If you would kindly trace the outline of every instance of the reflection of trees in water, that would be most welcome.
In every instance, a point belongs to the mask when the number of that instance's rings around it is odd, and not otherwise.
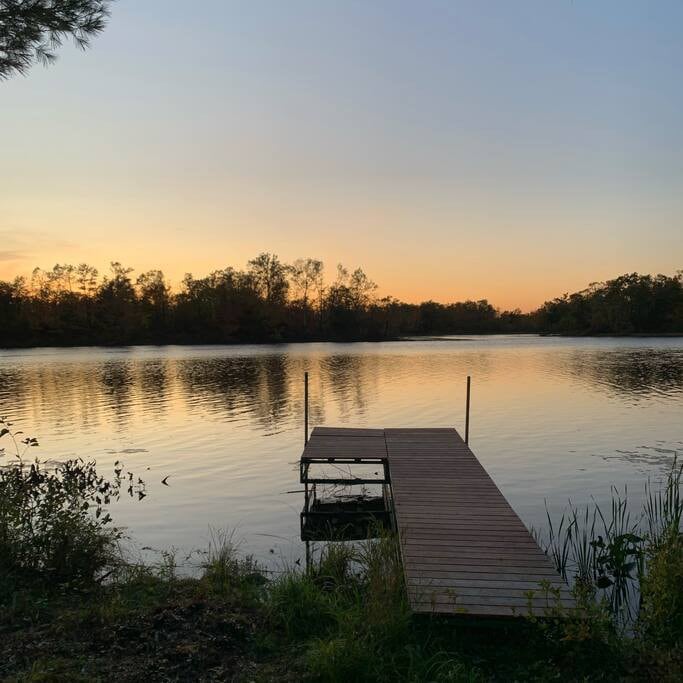
[[[100,379],[107,406],[115,413],[120,425],[126,425],[131,415],[131,394],[133,390],[133,378],[132,365],[130,361],[117,359],[104,362],[101,368]]]
[[[291,414],[291,408],[289,404],[290,384],[288,377],[288,362],[284,353],[272,356],[266,356],[260,366],[260,375],[263,379],[259,384],[259,395],[258,408],[256,413],[262,421],[266,419],[273,426],[277,426]]]
[[[140,397],[147,413],[151,412],[159,416],[165,413],[171,389],[169,385],[170,367],[170,361],[163,359],[138,361],[133,369],[139,383]]]
[[[431,349],[408,353],[397,353],[392,349],[385,351],[378,349],[377,353],[337,354],[322,358],[320,362],[320,372],[324,379],[326,395],[335,401],[341,419],[349,418],[369,412],[372,406],[381,401],[395,402],[400,396],[408,394],[428,400],[423,391],[424,387],[430,386],[432,398],[441,391],[456,396],[458,391],[464,392],[466,374],[473,374],[479,382],[488,379],[496,372],[508,372],[505,360],[494,356],[489,352],[459,352],[435,352]]]
[[[186,394],[189,409],[204,412],[226,412],[233,417],[246,412],[267,428],[276,427],[291,414],[289,399],[290,392],[287,357],[283,354],[246,357],[228,357],[182,360],[178,362],[178,377]]]
[[[380,357],[367,355],[338,354],[311,359],[305,356],[289,356],[285,353],[247,357],[229,357],[179,360],[178,376],[182,384],[190,410],[202,412],[225,412],[235,419],[246,413],[266,429],[280,429],[286,424],[300,421],[303,426],[303,390],[304,372],[309,371],[309,423],[311,427],[325,422],[325,403],[331,399],[335,402],[342,418],[355,414],[361,414],[366,410],[368,391],[378,383]]]
[[[574,351],[566,357],[565,369],[568,374],[595,387],[605,390],[617,396],[627,395],[637,400],[658,395],[669,395],[673,392],[683,392],[683,350],[620,349],[618,350]]]
[[[212,415],[233,421],[250,422],[267,431],[303,426],[303,378],[305,370],[310,374],[309,423],[311,427],[325,423],[329,412],[344,421],[364,416],[380,399],[380,386],[387,385],[386,391],[394,392],[397,386],[410,388],[416,382],[455,382],[470,369],[476,369],[479,376],[489,371],[490,354],[395,353],[393,349],[359,353],[327,351],[313,346],[310,353],[287,352],[236,356],[200,356],[192,358],[146,357],[134,353],[106,358],[85,358],[80,361],[1,368],[0,402],[8,404],[11,397],[18,411],[35,410],[34,422],[41,425],[41,431],[87,430],[108,421],[123,426],[142,416],[163,417],[176,397],[194,415]],[[13,411],[3,406],[3,413]]]
[[[351,422],[376,411],[381,401],[402,411],[406,393],[421,401],[464,390],[464,375],[472,374],[476,383],[492,378],[503,387],[521,378],[562,376],[626,401],[659,396],[680,397],[683,392],[683,349],[555,349],[538,353],[534,351],[483,350],[463,342],[455,348],[438,346],[418,348],[396,346],[307,347],[304,354],[300,348],[244,356],[199,354],[195,357],[125,354],[46,362],[3,363],[0,369],[0,412],[43,434],[65,434],[80,430],[86,432],[107,421],[123,426],[143,415],[165,416],[170,404],[179,399],[178,408],[200,417],[206,416],[243,423],[268,432],[303,427],[303,374],[310,372],[309,423],[311,427],[331,421]]]
[[[337,354],[327,357],[320,358],[319,368],[323,381],[323,386],[336,402],[341,419],[345,419],[354,413],[363,414],[367,408],[368,395],[377,384],[377,355],[354,354]]]
[[[11,411],[19,409],[18,407],[26,404],[26,397],[30,391],[31,384],[25,381],[25,372],[12,368],[0,368],[0,415],[7,416],[12,419]]]
[[[102,394],[102,388],[96,371],[98,367],[88,363],[74,363],[56,364],[51,363],[32,366],[26,364],[14,369],[0,368],[0,413],[7,414],[10,418],[22,422],[22,427],[31,419],[36,426],[32,428],[45,435],[66,432],[75,429],[88,430],[99,423]]]

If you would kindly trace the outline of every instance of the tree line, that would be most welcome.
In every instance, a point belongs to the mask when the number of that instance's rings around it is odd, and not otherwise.
[[[625,335],[630,334],[650,334],[683,333],[683,270],[670,277],[663,275],[652,276],[635,273],[626,274],[603,283],[593,283],[585,290],[546,302],[535,314],[539,331],[548,333],[590,335],[605,334]]]
[[[413,335],[524,333],[528,332],[570,334],[683,332],[683,271],[671,277],[630,274],[548,302],[535,312],[499,311],[486,300],[444,304],[431,301],[411,305],[391,297],[376,297],[376,285],[360,267],[351,271],[339,265],[330,282],[321,260],[307,258],[284,264],[275,254],[263,253],[248,262],[243,271],[228,267],[198,279],[187,273],[178,291],[173,291],[161,270],[151,270],[134,277],[133,270],[115,261],[103,276],[92,265],[56,265],[50,270],[35,269],[30,278],[18,277],[11,281],[0,281],[0,346],[196,343],[222,343],[334,340],[384,340]]]

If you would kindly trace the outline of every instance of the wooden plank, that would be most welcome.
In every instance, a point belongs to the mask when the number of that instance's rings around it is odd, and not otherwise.
[[[465,542],[469,540],[490,543],[504,543],[507,539],[514,543],[520,540],[526,540],[527,537],[522,533],[518,531],[502,532],[496,529],[484,529],[478,530],[465,528],[457,529],[453,529],[449,527],[441,527],[433,529],[426,529],[418,531],[413,527],[405,534],[406,540],[414,539],[428,540],[432,539],[439,540],[443,540],[455,543]],[[457,534],[456,538],[453,537]]]
[[[495,537],[475,538],[470,537],[462,538],[454,534],[448,536],[426,537],[422,536],[408,537],[404,542],[404,547],[409,546],[425,546],[429,547],[436,546],[457,549],[472,548],[485,548],[490,549],[493,544],[498,544],[503,548],[538,549],[532,539],[520,536],[517,540],[511,540],[499,536]]]
[[[490,606],[437,605],[433,606],[429,604],[414,604],[412,607],[413,612],[420,614],[430,614],[449,615],[466,619],[471,617],[492,618],[500,619],[503,618],[518,618],[525,615],[543,616],[546,612],[544,608],[518,609],[512,607]]]
[[[461,514],[464,512],[466,516],[473,516],[477,517],[486,515],[491,516],[507,517],[507,513],[513,509],[510,506],[499,501],[494,501],[489,504],[476,505],[463,501],[454,500],[450,501],[437,500],[431,503],[423,499],[415,499],[410,496],[401,496],[399,501],[396,502],[396,508],[404,506],[412,510],[417,511],[424,509],[432,511],[436,509],[439,514],[443,511],[455,514]]]
[[[463,582],[435,582],[426,583],[421,582],[408,584],[408,591],[419,597],[435,592],[438,596],[445,591],[441,589],[451,589],[450,598],[471,598],[502,599],[506,605],[509,600],[523,600],[526,605],[529,599],[536,601],[552,602],[572,600],[568,590],[560,591],[559,597],[551,593],[547,595],[536,585],[531,587],[526,584],[520,584],[513,585],[509,582],[501,582],[502,586],[478,585],[467,585]],[[510,593],[511,589],[518,591],[520,596],[511,597]],[[472,600],[478,604],[486,604],[482,602]]]
[[[438,560],[443,561],[466,561],[471,560],[473,564],[482,563],[497,563],[504,564],[508,562],[512,564],[522,564],[530,566],[542,566],[545,559],[543,555],[537,556],[528,553],[522,549],[481,548],[468,550],[458,548],[452,549],[445,547],[407,546],[402,546],[403,556],[419,556],[421,560],[426,561]]]
[[[529,605],[541,608],[545,607],[549,609],[558,605],[569,608],[573,607],[573,600],[560,598],[559,600],[553,597],[526,597],[520,592],[519,597],[468,595],[461,595],[456,592],[450,593],[443,591],[426,591],[409,589],[409,598],[412,603],[419,603],[432,606],[487,606],[514,607],[523,611]]]
[[[456,529],[462,528],[488,530],[499,529],[503,531],[514,531],[519,528],[505,519],[487,518],[469,519],[460,515],[459,516],[451,515],[443,516],[436,519],[426,514],[417,515],[413,514],[408,515],[403,514],[404,529],[419,529],[432,522],[429,528],[439,528],[439,527]]]
[[[411,516],[409,517],[404,517],[405,529],[413,534],[421,533],[421,529],[467,529],[471,531],[492,531],[499,530],[503,532],[512,531],[517,531],[517,528],[506,522],[502,522],[492,518],[472,520],[465,519],[461,517],[442,517],[432,522],[428,516],[418,517]]]
[[[417,563],[412,561],[405,564],[406,574],[410,576],[428,576],[435,574],[457,575],[463,572],[480,575],[495,575],[502,577],[509,575],[514,575],[532,579],[539,582],[545,580],[552,581],[557,575],[554,570],[547,571],[541,565],[526,565],[522,563],[475,561],[468,559],[467,561],[455,562],[447,561],[427,562]]]
[[[540,581],[531,580],[527,580],[523,577],[518,577],[518,580],[506,578],[489,579],[487,580],[458,577],[457,579],[452,577],[421,577],[411,579],[410,586],[456,586],[461,589],[480,588],[484,588],[488,587],[508,590],[512,588],[524,591],[542,591],[543,587]],[[551,584],[555,587],[560,589],[560,594],[567,597],[571,595],[566,585],[556,584]]]
[[[426,569],[419,569],[415,568],[412,575],[416,580],[441,579],[451,579],[461,581],[475,581],[483,583],[490,582],[509,582],[516,583],[522,581],[538,586],[544,581],[548,581],[553,585],[558,585],[565,589],[566,585],[559,575],[541,574],[526,571],[522,574],[516,574],[511,571],[484,572],[465,569],[458,571],[454,568],[441,570],[432,568]]]
[[[369,436],[384,439],[384,429],[358,428],[347,428],[331,427],[317,426],[312,429],[311,438],[315,436],[335,436],[343,438],[348,438],[360,436]]]

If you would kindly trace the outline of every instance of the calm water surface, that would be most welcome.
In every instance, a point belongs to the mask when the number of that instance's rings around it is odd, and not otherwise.
[[[0,412],[26,433],[39,438],[43,459],[77,456],[96,459],[103,470],[119,459],[147,481],[148,496],[142,503],[122,502],[114,509],[115,520],[127,526],[138,547],[177,548],[183,552],[207,545],[210,527],[236,528],[244,549],[273,566],[297,560],[302,551],[297,535],[302,499],[296,466],[303,442],[303,372],[310,372],[311,424],[362,426],[454,426],[463,432],[465,375],[473,375],[471,446],[527,526],[544,526],[546,498],[552,513],[559,513],[569,499],[578,504],[609,499],[611,486],[628,487],[635,506],[647,477],[661,478],[677,452],[683,452],[683,339],[570,339],[509,336],[374,344],[317,344],[276,346],[95,348],[0,351]],[[160,485],[167,474],[169,486]]]

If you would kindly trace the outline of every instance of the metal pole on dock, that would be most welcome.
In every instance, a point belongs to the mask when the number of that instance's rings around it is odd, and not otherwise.
[[[306,446],[308,439],[308,372],[305,372],[304,377],[304,424],[304,442]]]
[[[307,445],[308,439],[308,374],[307,370],[304,374],[304,444]],[[308,464],[306,464],[305,477],[305,501],[304,508],[307,513],[310,507],[309,496],[308,471]],[[310,572],[311,563],[310,540],[305,540],[305,552],[306,574]]]
[[[470,405],[471,383],[471,378],[468,374],[467,378],[466,401],[465,431],[465,443],[467,444],[469,441],[469,434],[470,412]]]

